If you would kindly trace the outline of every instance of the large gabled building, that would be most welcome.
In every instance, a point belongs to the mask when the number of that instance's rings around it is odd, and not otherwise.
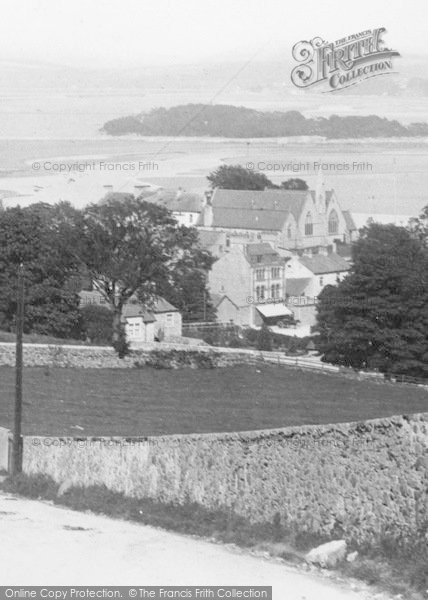
[[[316,254],[325,249],[330,252],[334,251],[336,241],[345,242],[351,241],[353,233],[349,227],[350,221],[342,210],[334,190],[327,190],[320,176],[316,190],[288,190],[278,189],[261,191],[216,189],[204,207],[199,226],[201,229],[215,231],[224,233],[226,247],[262,242],[270,243],[278,251],[302,255],[303,253]]]

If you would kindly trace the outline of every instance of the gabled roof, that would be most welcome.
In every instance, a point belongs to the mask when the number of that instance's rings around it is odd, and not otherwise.
[[[204,203],[204,199],[202,195],[189,192],[182,192],[179,190],[162,189],[154,191],[151,190],[143,191],[139,197],[143,200],[149,201],[165,207],[172,212],[190,212],[201,213]]]
[[[282,212],[262,210],[228,209],[229,208],[213,208],[213,218],[212,227],[217,227],[235,229],[251,229],[263,231],[282,231],[288,215],[288,212]]]
[[[285,262],[285,259],[278,254],[272,247],[269,243],[257,243],[255,244],[249,244],[245,247],[245,251],[246,257],[248,261],[251,265],[282,264]]]
[[[302,295],[305,291],[311,280],[310,278],[287,278],[285,281],[285,287],[286,295],[295,297]]]
[[[319,254],[311,257],[305,256],[300,257],[299,261],[307,268],[315,274],[322,274],[347,271],[350,269],[349,263],[343,258],[335,253],[333,253],[326,255]]]
[[[259,243],[249,244],[246,246],[247,252],[250,256],[265,255],[277,255],[277,253],[270,244],[266,242],[267,243]]]
[[[142,317],[143,322],[146,323],[155,322],[156,320],[154,314],[150,311],[145,310],[139,303],[135,302],[129,302],[125,304],[122,310],[122,322],[128,318]]]
[[[241,210],[270,211],[286,213],[291,213],[297,220],[301,214],[309,193],[308,191],[300,190],[266,190],[262,191],[248,190],[230,190],[215,188],[211,201],[215,215],[216,209]]]
[[[180,310],[174,306],[162,297],[158,297],[157,299],[150,308],[151,311],[156,314],[167,312],[177,312]]]
[[[343,214],[348,231],[353,231],[357,230],[357,227],[352,216],[351,212],[348,210],[343,210],[342,213]]]
[[[129,317],[142,316],[148,319],[148,322],[156,320],[153,314],[158,314],[166,312],[179,312],[179,309],[174,306],[162,297],[158,297],[148,308],[144,307],[138,300],[136,296],[133,296],[124,306],[122,312],[122,317],[126,318]],[[81,307],[87,304],[99,304],[110,308],[110,306],[99,291],[95,290],[91,291],[82,290],[79,294]]]
[[[216,308],[226,299],[230,302],[236,307],[238,308],[238,306],[228,295],[211,293],[210,296],[213,306]]]

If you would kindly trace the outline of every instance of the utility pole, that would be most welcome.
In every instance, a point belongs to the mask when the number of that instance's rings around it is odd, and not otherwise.
[[[16,375],[15,386],[15,398],[14,421],[12,456],[12,475],[14,476],[22,471],[22,438],[21,434],[22,424],[22,393],[23,371],[23,331],[24,309],[24,268],[22,263],[18,268],[17,312],[16,317],[16,354],[15,371]]]
[[[203,316],[204,324],[206,321],[206,293],[204,289],[203,294]]]

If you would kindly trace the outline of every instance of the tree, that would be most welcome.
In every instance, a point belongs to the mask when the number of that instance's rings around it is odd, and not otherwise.
[[[353,245],[353,266],[349,276],[336,286],[327,286],[320,294],[318,308],[318,328],[320,335],[320,349],[326,361],[358,368],[377,368],[382,372],[428,377],[428,253],[423,243],[404,228],[373,223],[362,231],[362,237]]]
[[[291,178],[287,180],[283,182],[282,182],[280,187],[287,190],[303,190],[305,191],[309,189],[308,186],[307,182],[299,178]]]
[[[60,204],[55,206],[39,203],[25,208],[15,207],[0,211],[0,326],[9,330],[14,327],[16,309],[17,273],[19,264],[24,264],[25,284],[25,306],[24,331],[52,335],[63,338],[70,337],[75,334],[79,318],[78,305],[80,300],[74,290],[68,287],[68,282],[78,268],[76,262],[64,248],[58,226],[63,219],[62,212],[73,211]]]
[[[208,273],[216,259],[211,253],[199,247],[198,231],[194,228],[182,228],[183,234],[182,244],[186,246],[188,251],[176,261],[174,269],[171,274],[171,278],[160,282],[158,293],[181,311],[184,321],[191,321],[198,322],[215,320],[216,311],[212,303],[207,285]]]
[[[112,311],[107,307],[94,304],[89,304],[80,309],[81,320],[80,329],[81,334],[85,339],[89,338],[90,341],[94,343],[109,343],[112,338]]]
[[[232,189],[233,190],[263,190],[267,188],[272,188],[277,187],[263,174],[243,167],[239,165],[222,165],[207,176],[212,188]]]
[[[102,203],[89,205],[74,222],[68,233],[68,245],[74,244],[75,250],[86,270],[90,274],[95,288],[101,293],[113,314],[113,344],[117,349],[123,345],[124,335],[122,320],[122,311],[125,304],[132,298],[136,298],[149,308],[151,303],[169,287],[173,287],[177,269],[190,268],[198,262],[201,253],[195,245],[196,236],[191,229],[177,226],[177,222],[165,207],[137,199],[129,194],[115,195],[111,194]]]
[[[425,246],[428,247],[428,205],[424,207],[424,208],[418,218],[410,219],[409,228],[413,235],[420,239]]]

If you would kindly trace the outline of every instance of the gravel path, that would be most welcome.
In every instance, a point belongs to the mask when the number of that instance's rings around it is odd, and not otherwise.
[[[25,499],[0,492],[0,585],[20,586],[31,585],[133,585],[137,586],[168,585],[272,585],[274,600],[385,600],[386,596],[372,593],[358,584],[358,589],[350,582],[338,582],[315,573],[302,572],[273,559],[269,560],[254,556],[236,549],[142,525],[87,513],[82,513],[55,506],[45,502]]]

